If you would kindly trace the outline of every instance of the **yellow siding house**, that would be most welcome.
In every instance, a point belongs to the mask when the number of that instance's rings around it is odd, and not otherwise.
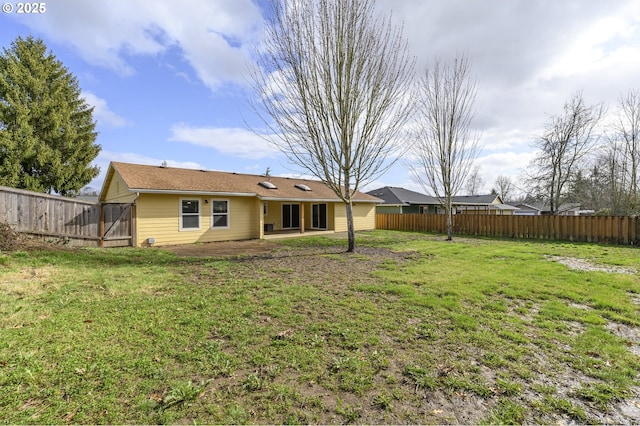
[[[269,235],[288,233],[304,234],[307,230],[334,232],[347,231],[345,204],[323,182],[311,180],[165,167],[112,162],[109,167],[99,200],[105,203],[131,203],[133,207],[133,225],[132,234],[133,246],[165,245],[264,238]],[[354,224],[356,230],[375,229],[375,204],[381,202],[378,198],[359,192],[354,195]]]

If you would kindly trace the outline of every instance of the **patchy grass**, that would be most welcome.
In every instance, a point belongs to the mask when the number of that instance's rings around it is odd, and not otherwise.
[[[460,238],[448,243],[442,237],[425,234],[377,231],[358,234],[357,254],[340,253],[344,243],[328,236],[278,241],[271,252],[258,256],[214,257],[180,257],[164,249],[52,250],[2,252],[0,261],[0,420],[12,424],[77,423],[491,423],[638,423],[640,412],[620,411],[619,406],[637,392],[640,359],[632,351],[638,347],[640,284],[637,274],[573,269],[549,258],[576,258],[594,265],[640,270],[637,248],[544,242],[523,242]]]

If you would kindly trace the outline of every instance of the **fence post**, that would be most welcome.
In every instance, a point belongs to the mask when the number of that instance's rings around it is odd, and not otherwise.
[[[130,214],[131,214],[130,226],[131,240],[131,246],[133,247],[137,247],[137,241],[136,237],[137,233],[137,228],[136,216],[137,214],[135,201],[131,206]]]
[[[104,204],[100,202],[100,218],[99,227],[100,247],[103,248],[104,246]]]

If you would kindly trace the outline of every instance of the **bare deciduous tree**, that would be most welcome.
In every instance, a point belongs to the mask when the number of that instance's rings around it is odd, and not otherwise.
[[[479,195],[480,187],[485,183],[480,175],[480,171],[478,166],[475,166],[467,178],[465,187],[467,194],[465,195]]]
[[[617,168],[621,173],[619,184],[624,194],[625,204],[625,209],[627,214],[637,214],[640,206],[638,206],[638,191],[640,176],[640,91],[636,90],[631,90],[625,95],[621,95],[619,99],[619,105],[614,126],[614,134],[612,144],[615,146],[611,149],[619,152]]]
[[[465,56],[460,54],[452,61],[444,64],[439,60],[435,61],[432,67],[426,69],[421,81],[417,95],[417,119],[415,139],[413,146],[413,153],[416,160],[412,168],[413,174],[426,192],[433,192],[447,213],[447,240],[452,240],[452,199],[463,186],[471,170],[479,149],[479,135],[471,132],[471,122],[476,113],[475,104],[477,93],[477,83],[471,79],[469,59]]]
[[[625,166],[621,166],[624,162],[619,151],[615,147],[611,147],[602,159],[604,166],[607,195],[606,206],[603,202],[599,209],[608,209],[612,215],[622,215],[637,214],[637,210],[630,207],[625,182]]]
[[[609,127],[602,150],[597,150],[596,158],[589,158],[589,167],[582,166],[571,179],[567,196],[568,201],[580,202],[584,207],[592,209],[601,214],[622,215],[637,215],[640,211],[640,200],[638,196],[640,165],[640,91],[631,90],[619,97],[618,108]]]
[[[638,191],[638,187],[640,160],[640,91],[636,90],[631,90],[625,95],[620,97],[616,129],[622,140],[624,142],[625,152],[629,166],[629,177],[630,191],[636,195]]]
[[[591,172],[592,181],[596,186],[595,191],[599,191],[598,204],[593,208],[614,215],[623,215],[630,214],[632,210],[630,203],[628,160],[625,144],[619,139],[619,135],[611,136],[610,134],[607,138],[607,144],[594,161],[595,165]]]
[[[564,106],[564,111],[562,115],[551,116],[545,127],[545,132],[534,144],[540,151],[532,164],[533,173],[530,177],[531,184],[549,201],[551,214],[555,214],[565,195],[568,184],[582,165],[583,161],[598,141],[599,137],[595,131],[605,112],[604,104],[586,105],[581,92],[576,92]]]
[[[495,185],[494,189],[495,193],[499,195],[503,202],[507,202],[511,200],[512,193],[514,186],[511,177],[504,175],[500,175],[496,177],[494,184]]]
[[[397,159],[399,134],[409,117],[410,101],[409,93],[415,62],[408,52],[408,46],[401,29],[394,26],[389,18],[381,18],[375,12],[373,0],[272,0],[268,11],[264,44],[257,54],[258,67],[252,77],[258,99],[253,106],[275,136],[270,139],[290,161],[328,184],[338,197],[345,202],[348,230],[348,252],[354,251],[355,246],[352,201],[353,194],[364,184],[378,177]]]

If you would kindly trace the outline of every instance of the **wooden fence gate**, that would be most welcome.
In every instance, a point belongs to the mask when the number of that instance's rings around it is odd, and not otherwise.
[[[95,203],[74,199],[0,186],[0,222],[10,225],[17,232],[29,234],[43,238],[58,238],[67,240],[73,245],[108,247],[129,246],[133,245],[133,241],[135,217],[135,205],[129,204],[109,204]]]
[[[134,216],[135,204],[101,204],[101,213],[99,227],[100,247],[108,247],[133,246]]]

